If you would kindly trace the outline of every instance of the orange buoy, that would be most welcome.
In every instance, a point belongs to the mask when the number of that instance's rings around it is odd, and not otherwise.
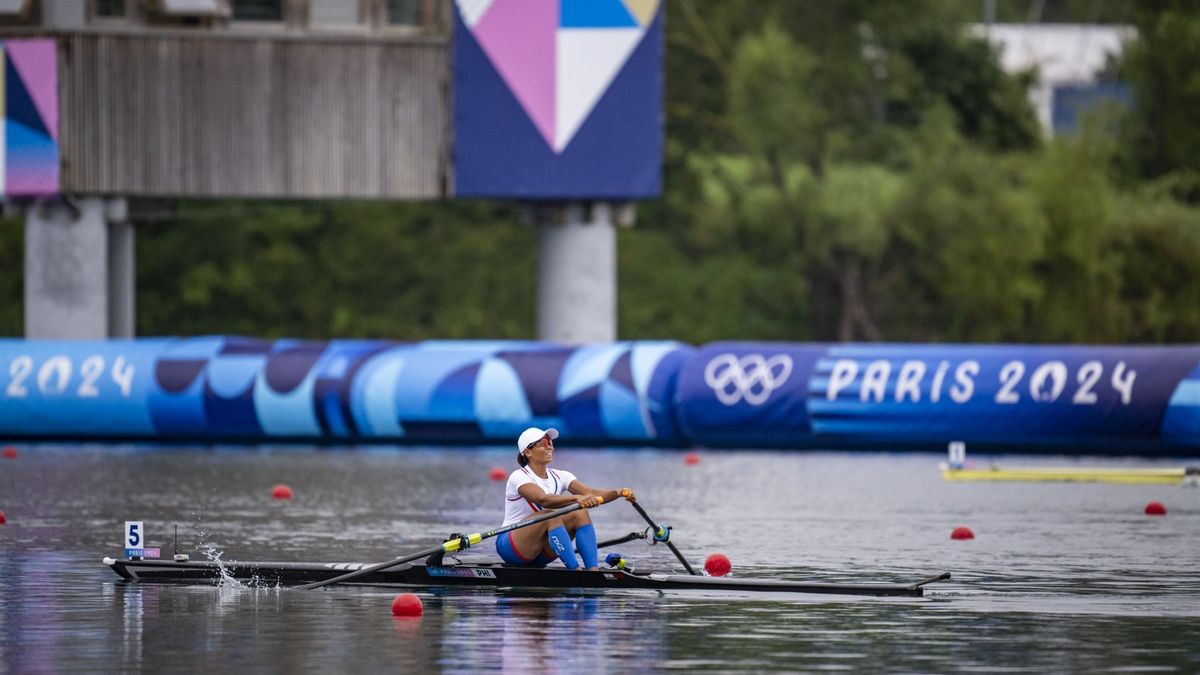
[[[494,481],[498,481],[505,480],[509,474],[502,468],[497,466],[490,469],[489,476],[490,480]]]
[[[697,465],[700,461],[700,457],[698,453],[690,452],[684,455],[684,463],[689,466],[693,465]]]
[[[423,613],[423,604],[419,597],[412,593],[403,593],[398,595],[394,598],[391,606],[392,614],[398,617],[420,617]]]
[[[719,577],[728,575],[731,571],[731,562],[728,557],[721,553],[713,553],[706,558],[704,564],[704,569],[710,576]]]
[[[285,484],[277,484],[272,491],[272,498],[279,500],[287,500],[293,498],[293,493],[291,488]]]
[[[18,457],[18,452],[15,447],[11,446],[5,446],[2,452],[3,457],[7,459],[14,459]]]
[[[1145,514],[1155,516],[1165,516],[1167,512],[1164,504],[1158,501],[1150,501],[1145,507]]]
[[[951,540],[971,540],[975,538],[975,536],[970,528],[962,526],[954,528],[951,534]]]

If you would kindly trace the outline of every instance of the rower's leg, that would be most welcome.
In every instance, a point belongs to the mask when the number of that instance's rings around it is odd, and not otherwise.
[[[595,531],[590,519],[590,515],[585,511],[576,511],[563,517],[566,528],[574,539],[585,569],[598,569],[598,551]]]
[[[598,551],[596,535],[593,525],[590,522],[576,529],[575,536],[575,542],[585,569],[598,569]]]
[[[573,534],[579,528],[585,525],[591,524],[590,514],[584,510],[579,510],[565,515],[561,518],[567,530]]]
[[[556,527],[551,527],[547,534],[550,550],[561,559],[564,565],[569,569],[575,570],[579,568],[579,563],[576,557],[570,534],[564,525],[561,524]]]
[[[511,531],[513,548],[523,558],[534,560],[542,548],[550,559],[558,557],[568,569],[578,569],[579,565],[571,541],[571,535],[567,528],[564,517],[557,517],[538,524]]]
[[[547,547],[547,532],[555,524],[561,525],[561,519],[556,518],[551,520],[511,531],[504,536],[511,536],[511,542],[516,552],[523,558],[531,561],[536,558],[543,549]]]

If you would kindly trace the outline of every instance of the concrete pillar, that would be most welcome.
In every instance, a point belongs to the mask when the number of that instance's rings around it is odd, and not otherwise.
[[[133,336],[133,231],[127,220],[124,200],[109,200],[98,197],[85,197],[32,205],[26,209],[25,244],[25,281],[24,300],[25,336],[30,339],[98,339]],[[110,227],[110,218],[117,223]]]
[[[607,342],[616,340],[616,235],[614,219],[618,212],[611,204],[600,202],[572,202],[559,205],[534,207],[534,219],[538,228],[539,256],[538,269],[537,339],[577,344],[587,342]]]
[[[123,199],[112,199],[107,202],[108,236],[108,338],[131,338],[135,336],[136,325],[135,266],[135,241],[133,224],[129,223],[127,201]]]

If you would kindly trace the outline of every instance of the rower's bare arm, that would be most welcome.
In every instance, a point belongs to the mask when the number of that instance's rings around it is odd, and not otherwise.
[[[610,502],[619,498],[623,497],[631,502],[637,501],[632,488],[623,488],[611,490],[605,490],[591,487],[584,484],[580,480],[575,480],[568,486],[568,490],[574,494],[583,495],[590,495],[601,497],[605,502]]]
[[[533,483],[528,483],[519,487],[518,492],[522,497],[539,506],[552,509],[571,505],[577,502],[584,503],[581,499],[573,495],[562,495],[546,493],[543,489]],[[598,505],[583,503],[586,508]]]

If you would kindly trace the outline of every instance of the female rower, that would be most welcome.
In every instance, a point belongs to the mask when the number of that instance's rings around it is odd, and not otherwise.
[[[528,519],[544,509],[557,509],[579,502],[586,510],[622,496],[630,502],[636,501],[632,489],[604,490],[588,487],[569,472],[549,468],[553,454],[553,441],[560,434],[553,428],[545,430],[531,427],[522,432],[517,443],[519,468],[510,474],[506,488],[505,526]],[[598,569],[598,552],[595,531],[588,513],[581,509],[560,517],[511,531],[497,538],[496,551],[505,562],[515,565],[544,566],[558,557],[568,569],[580,569],[571,540],[576,542],[585,570]]]

